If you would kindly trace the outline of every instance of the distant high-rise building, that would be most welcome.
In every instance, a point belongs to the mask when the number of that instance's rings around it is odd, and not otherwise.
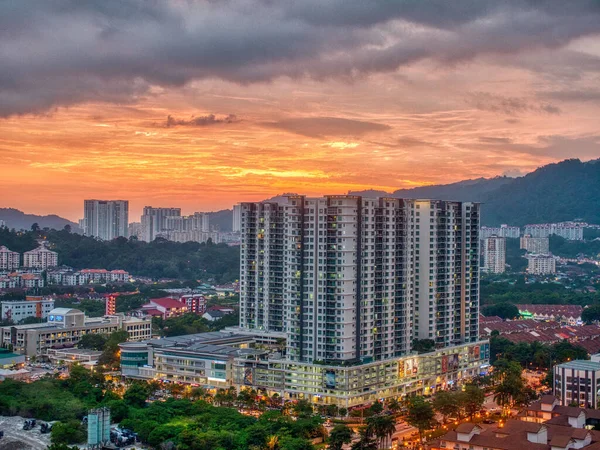
[[[242,205],[238,204],[233,206],[233,216],[232,231],[235,232],[240,232],[241,230],[241,206]]]
[[[387,198],[365,198],[349,195],[314,198],[287,196],[278,202],[241,203],[241,271],[240,328],[286,333],[287,359],[304,362],[322,361],[330,364],[364,362],[387,359],[409,354],[413,339],[433,339],[439,348],[478,341],[479,289],[479,203]]]
[[[201,231],[204,232],[210,232],[210,217],[208,213],[200,213],[202,214],[201,219]]]
[[[496,236],[492,236],[483,240],[483,246],[484,264],[483,271],[490,273],[501,273],[505,272],[506,258],[506,238]]]
[[[23,265],[24,267],[40,269],[45,270],[49,268],[58,266],[58,254],[55,252],[48,249],[43,245],[33,250],[24,253],[24,258]]]
[[[561,222],[559,223],[530,224],[525,226],[525,234],[529,235],[535,238],[539,237],[544,238],[548,237],[551,235],[556,235],[562,237],[567,240],[583,240],[583,230],[587,224],[578,222]]]
[[[163,207],[155,208],[150,206],[146,206],[143,211],[143,215],[141,217],[142,240],[146,242],[151,242],[156,238],[157,234],[168,229],[166,226],[168,217],[181,217],[181,208],[161,208]]]
[[[129,237],[135,237],[139,240],[143,239],[142,238],[142,227],[140,222],[130,222],[128,226],[128,231]]]
[[[525,250],[529,253],[536,253],[545,254],[549,253],[549,237],[533,237],[529,235],[524,235],[520,240],[520,248]]]
[[[20,264],[20,255],[18,252],[14,252],[10,250],[4,246],[0,246],[0,270],[11,271],[19,268]]]
[[[556,261],[554,256],[550,254],[527,254],[528,264],[528,273],[536,275],[541,275],[552,274],[556,273]]]
[[[84,234],[88,236],[92,236],[104,240],[111,240],[119,236],[128,237],[128,211],[129,203],[125,200],[93,200],[84,200],[84,221],[85,225]]]
[[[520,238],[520,227],[505,225],[507,224],[503,224],[499,227],[490,227],[482,226],[480,232],[480,238],[485,239],[494,236],[502,237],[507,238]]]

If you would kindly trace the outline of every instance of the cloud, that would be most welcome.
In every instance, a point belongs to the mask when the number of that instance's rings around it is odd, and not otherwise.
[[[187,126],[202,127],[214,125],[219,124],[229,124],[234,123],[239,121],[236,115],[232,114],[227,115],[222,118],[217,118],[214,114],[210,114],[205,116],[192,116],[189,120],[181,119],[177,119],[170,115],[168,115],[167,119],[164,125],[167,128],[179,126]]]
[[[538,136],[535,144],[527,144],[487,141],[484,147],[495,149],[499,149],[519,153],[529,154],[539,158],[540,157],[552,158],[554,160],[560,160],[570,158],[578,158],[585,160],[596,159],[600,154],[600,135],[582,136],[573,137],[569,136],[553,135],[549,136]]]
[[[512,139],[508,138],[490,137],[479,137],[479,141],[483,143],[490,144],[508,144],[512,143]]]
[[[476,92],[469,95],[466,99],[466,103],[477,109],[497,113],[509,115],[516,115],[528,113],[547,114],[553,115],[562,113],[560,109],[554,105],[524,98],[502,96],[484,92]]]
[[[264,125],[284,130],[293,133],[313,138],[320,138],[341,136],[358,137],[373,132],[380,132],[389,130],[391,127],[387,125],[370,122],[332,117],[316,117],[312,118],[291,118],[277,122],[265,123]]]
[[[84,102],[132,103],[151,92],[152,87],[182,86],[194,80],[219,79],[242,84],[272,81],[281,77],[351,80],[374,73],[394,71],[422,60],[431,60],[442,65],[452,66],[481,57],[505,57],[545,49],[563,48],[575,40],[600,33],[600,8],[595,0],[580,0],[576,2],[520,0],[469,0],[450,2],[446,0],[373,0],[304,0],[235,0],[184,2],[174,0],[154,1],[141,0],[89,2],[77,0],[38,1],[34,2],[0,2],[0,116],[44,111],[57,106],[66,106]],[[557,114],[557,110],[548,104],[546,113]]]
[[[564,90],[543,92],[538,94],[540,96],[545,98],[549,98],[553,100],[563,101],[568,102],[600,102],[600,91],[593,89],[586,90],[582,89],[578,90]]]

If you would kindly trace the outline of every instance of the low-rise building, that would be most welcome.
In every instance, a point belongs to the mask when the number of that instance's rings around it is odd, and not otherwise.
[[[528,259],[528,273],[536,275],[543,275],[552,274],[556,273],[556,261],[554,256],[550,254],[530,254],[525,257]]]
[[[92,284],[116,283],[124,283],[129,281],[130,277],[129,273],[123,270],[118,269],[109,271],[105,269],[83,269],[80,271],[76,271],[69,267],[62,267],[55,270],[49,271],[47,275],[48,284],[53,284],[67,286],[75,286]]]
[[[20,264],[20,255],[18,252],[14,252],[10,250],[4,246],[0,246],[0,271],[11,271],[19,268]]]
[[[23,267],[34,268],[44,270],[58,265],[58,254],[55,252],[48,249],[43,245],[40,245],[39,247],[33,250],[24,253],[24,260]]]
[[[187,305],[189,312],[200,315],[205,314],[207,306],[207,301],[205,296],[201,294],[185,294],[180,297],[180,301],[184,302]]]
[[[96,365],[98,359],[101,355],[102,351],[91,350],[89,349],[68,348],[64,349],[49,349],[47,353],[49,360],[57,364],[64,364],[70,366],[76,363],[86,366],[92,366]]]
[[[220,387],[245,387],[264,390],[270,394],[277,393],[286,400],[305,399],[317,404],[335,404],[346,407],[368,403],[381,398],[401,398],[413,394],[426,395],[460,384],[474,376],[486,373],[489,357],[489,342],[469,343],[437,350],[428,354],[414,355],[356,365],[338,366],[315,363],[305,363],[287,360],[281,352],[285,342],[285,335],[281,333],[250,333],[225,330],[221,332],[205,333],[121,344],[121,370],[124,377],[134,379],[161,380],[199,385],[209,388]],[[261,349],[255,348],[255,344],[261,344]],[[272,347],[269,351],[263,347]]]
[[[156,317],[159,312],[163,319],[167,319],[173,317],[177,317],[190,312],[187,303],[168,297],[163,297],[165,298],[150,299],[148,303],[142,306],[141,312]]]
[[[535,423],[509,419],[504,423],[500,423],[489,426],[483,424],[465,423],[461,424],[454,430],[450,431],[428,446],[432,450],[449,450],[453,449],[460,450],[466,449],[471,450],[554,450],[583,449],[596,450],[600,448],[600,435],[584,428],[546,423]]]
[[[583,307],[579,305],[527,304],[516,304],[517,307],[521,316],[526,319],[533,319],[539,321],[552,321],[564,324],[573,325],[582,325],[581,315],[583,311]]]
[[[0,302],[1,317],[4,320],[12,321],[13,323],[17,323],[27,318],[32,317],[43,319],[47,318],[50,311],[54,309],[54,299],[50,298],[44,298],[40,296],[27,296],[25,300],[7,300]]]
[[[598,390],[600,386],[600,354],[592,355],[592,360],[576,360],[567,362],[557,365],[553,368],[554,376],[554,381],[553,392],[563,406],[580,406],[586,408],[596,408],[600,407],[600,398]]]
[[[49,349],[65,348],[75,346],[85,334],[91,333],[104,334],[109,334],[115,331],[122,330],[127,331],[131,340],[141,340],[150,338],[152,326],[150,319],[127,317],[120,315],[108,316],[97,318],[87,318],[81,310],[66,308],[56,308],[49,312],[47,322],[34,324],[8,326],[0,327],[0,346],[7,348],[10,344],[14,350],[29,356],[35,356],[46,355]]]

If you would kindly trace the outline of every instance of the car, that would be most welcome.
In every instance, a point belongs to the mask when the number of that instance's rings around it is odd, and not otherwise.
[[[492,424],[497,423],[494,420],[490,419],[487,419],[483,420],[483,423],[486,424]]]

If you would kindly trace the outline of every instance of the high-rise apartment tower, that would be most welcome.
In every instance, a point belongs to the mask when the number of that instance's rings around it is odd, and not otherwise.
[[[119,236],[128,237],[128,212],[129,204],[127,200],[84,200],[84,233],[85,235],[99,238],[103,240],[111,240]]]
[[[479,204],[475,203],[387,198],[367,198],[351,195],[318,197],[288,196],[277,202],[241,203],[241,298],[240,325],[242,329],[281,332],[286,334],[287,358],[294,361],[348,364],[388,359],[410,354],[413,339],[432,339],[438,348],[478,341],[479,285]]]

